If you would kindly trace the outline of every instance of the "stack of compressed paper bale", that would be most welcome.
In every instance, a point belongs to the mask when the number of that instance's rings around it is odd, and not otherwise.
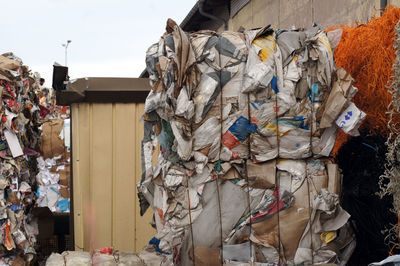
[[[41,156],[37,159],[37,163],[39,172],[36,177],[38,185],[37,192],[37,202],[39,207],[47,207],[53,212],[69,212],[70,208],[70,173],[69,130],[69,119],[55,119],[53,118],[42,124],[41,147]]]
[[[139,186],[142,214],[150,204],[155,212],[156,235],[148,249],[160,254],[160,262],[185,265],[198,264],[246,262],[260,262],[294,264],[331,262],[346,263],[355,245],[354,236],[348,222],[349,216],[339,205],[340,176],[338,167],[329,160],[338,128],[351,135],[358,135],[358,127],[366,115],[350,101],[357,91],[352,85],[352,78],[342,69],[336,70],[330,39],[337,40],[341,30],[327,34],[316,27],[301,31],[274,31],[270,27],[240,32],[223,32],[203,31],[187,34],[173,20],[168,20],[166,34],[148,50],[146,60],[152,88],[146,100],[144,120],[143,159],[143,175]],[[157,163],[152,163],[153,151],[158,142],[161,150]]]
[[[0,113],[1,117],[0,128],[0,242],[0,264],[4,264],[23,263],[32,259],[35,252],[34,248],[38,232],[37,223],[33,217],[32,212],[35,196],[33,192],[35,188],[36,163],[40,132],[40,122],[44,114],[40,106],[37,95],[40,89],[40,76],[32,74],[27,66],[23,65],[22,60],[11,53],[0,55],[0,91],[2,100]]]

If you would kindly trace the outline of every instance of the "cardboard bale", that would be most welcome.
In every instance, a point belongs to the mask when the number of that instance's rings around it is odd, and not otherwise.
[[[349,112],[347,104],[357,90],[351,86],[351,77],[343,70],[337,71],[329,38],[326,33],[317,26],[302,30],[276,32],[269,26],[260,29],[235,32],[220,32],[204,31],[186,34],[173,20],[168,20],[166,33],[159,42],[149,48],[146,55],[147,68],[152,89],[145,102],[144,135],[142,147],[143,176],[138,186],[141,214],[151,205],[156,210],[155,219],[159,248],[184,265],[193,265],[193,248],[196,257],[205,264],[211,264],[211,248],[223,249],[225,263],[234,260],[244,262],[254,261],[254,255],[246,251],[251,245],[249,240],[265,248],[263,252],[268,253],[269,263],[281,263],[274,256],[274,248],[283,246],[283,251],[289,265],[297,253],[299,243],[310,218],[312,200],[330,186],[325,161],[314,159],[330,155],[336,137],[337,117],[354,120],[342,123],[349,134],[355,134],[363,118],[362,112],[355,107]],[[161,146],[157,164],[152,164],[157,138]],[[320,122],[328,129],[323,131]],[[225,257],[228,250],[232,251],[230,255]],[[356,111],[359,115],[351,117]]]
[[[57,172],[59,175],[59,181],[60,185],[61,185],[65,186],[70,187],[70,165],[66,165],[64,169],[60,170]]]
[[[45,159],[55,157],[63,154],[65,150],[64,141],[59,137],[60,133],[63,128],[63,120],[59,119],[55,119],[50,121],[43,124],[42,127],[42,131],[40,149],[41,153]]]

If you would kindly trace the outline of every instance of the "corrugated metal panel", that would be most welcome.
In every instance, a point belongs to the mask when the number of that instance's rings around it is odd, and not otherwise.
[[[131,250],[140,251],[145,247],[149,240],[155,233],[154,229],[149,225],[152,215],[150,210],[142,218],[139,214],[136,185],[141,176],[141,142],[143,135],[143,127],[139,121],[144,111],[144,104],[137,104],[133,103],[125,104],[120,103],[106,104],[81,103],[72,105],[73,155],[73,182],[75,241],[75,249],[88,251],[106,246],[112,246],[120,250]]]
[[[231,0],[230,7],[230,15],[232,19],[244,6],[245,6],[251,1],[249,0]]]

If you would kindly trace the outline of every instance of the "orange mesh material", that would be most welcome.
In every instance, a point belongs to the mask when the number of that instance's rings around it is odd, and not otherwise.
[[[390,78],[392,74],[392,66],[395,59],[395,52],[393,46],[395,35],[394,33],[395,27],[400,18],[400,9],[393,6],[388,6],[381,17],[375,17],[366,24],[355,26],[339,26],[343,31],[342,39],[339,44],[335,49],[335,59],[337,67],[343,67],[355,80],[354,84],[359,90],[353,100],[357,107],[364,111],[368,115],[360,129],[367,129],[373,134],[379,134],[385,137],[388,135],[388,117],[386,113],[387,107],[392,99],[391,95],[387,92],[387,86],[390,85]],[[332,154],[336,155],[341,145],[347,141],[349,137],[340,130]]]

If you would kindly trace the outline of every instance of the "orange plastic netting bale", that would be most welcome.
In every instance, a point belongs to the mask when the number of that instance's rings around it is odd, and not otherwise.
[[[343,67],[355,80],[354,86],[360,89],[353,100],[356,105],[367,114],[367,118],[363,123],[360,129],[366,129],[373,134],[379,134],[385,137],[388,135],[389,131],[387,126],[388,122],[387,108],[392,99],[391,95],[386,88],[390,85],[392,73],[392,66],[396,56],[393,46],[395,35],[394,31],[396,25],[400,18],[400,8],[392,6],[388,6],[381,17],[375,17],[365,24],[354,26],[341,26],[329,29],[341,28],[344,31],[340,42],[335,49],[335,59],[337,67]],[[348,137],[343,131],[339,130],[333,153],[335,156],[339,148],[347,141]]]

